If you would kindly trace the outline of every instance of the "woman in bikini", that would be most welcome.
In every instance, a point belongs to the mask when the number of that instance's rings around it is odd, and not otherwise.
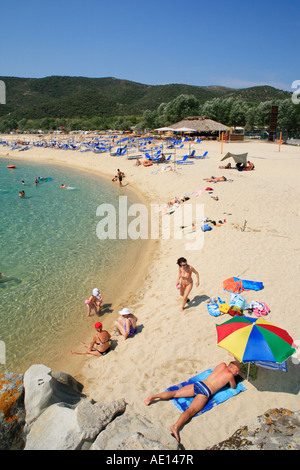
[[[182,257],[177,260],[177,264],[179,265],[179,271],[177,283],[177,286],[180,286],[180,294],[183,298],[182,306],[180,311],[183,311],[186,303],[189,302],[188,296],[193,286],[192,272],[196,275],[196,287],[200,286],[199,285],[199,274],[192,266],[188,265],[187,260]]]
[[[119,333],[124,336],[125,340],[130,337],[131,337],[135,334],[136,330],[136,326],[138,319],[128,308],[124,308],[118,312],[122,315],[121,316],[114,324],[116,328],[115,332],[116,332],[117,336]]]
[[[79,352],[71,350],[71,354],[81,354],[79,355],[89,354],[100,357],[105,355],[109,351],[110,345],[110,341],[111,335],[107,331],[102,329],[102,323],[98,321],[95,325],[95,329],[97,330],[89,347],[85,342],[80,343],[87,348],[85,351]]]

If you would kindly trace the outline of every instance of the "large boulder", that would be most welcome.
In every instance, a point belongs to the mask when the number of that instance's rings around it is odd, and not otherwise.
[[[76,405],[81,399],[86,397],[81,392],[83,387],[73,378],[67,374],[61,373],[52,373],[51,369],[44,365],[32,365],[24,374],[25,401],[26,419],[25,434],[29,431],[31,425],[40,415],[48,407],[56,403],[64,403],[67,405]]]
[[[26,443],[25,450],[73,450],[88,449],[97,436],[116,415],[124,412],[126,405],[124,400],[118,400],[105,405],[101,405],[90,400],[83,400],[76,406],[63,403],[59,403],[51,405],[45,410],[41,414],[32,424],[26,439]]]
[[[154,425],[146,418],[141,415],[137,414],[127,406],[125,413],[109,423],[105,429],[100,433],[91,447],[91,450],[152,450],[178,450],[178,442],[172,437],[170,432],[164,427]]]

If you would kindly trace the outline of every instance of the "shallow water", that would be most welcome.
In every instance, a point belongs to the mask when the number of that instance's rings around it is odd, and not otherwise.
[[[0,159],[0,272],[8,276],[0,278],[0,341],[4,342],[6,352],[5,365],[0,365],[0,371],[7,370],[22,372],[32,363],[44,362],[47,357],[57,356],[57,349],[66,334],[73,334],[85,326],[87,309],[83,301],[90,296],[93,288],[98,286],[104,294],[104,305],[115,272],[120,269],[120,259],[124,265],[134,248],[131,240],[99,240],[96,234],[96,226],[100,219],[96,215],[97,206],[103,202],[118,205],[119,187],[90,173],[47,164]],[[33,183],[38,176],[53,178],[37,185]],[[17,169],[11,170],[6,168],[7,164],[15,164]],[[18,194],[24,188],[25,198],[19,198]],[[72,189],[60,189],[61,183]]]

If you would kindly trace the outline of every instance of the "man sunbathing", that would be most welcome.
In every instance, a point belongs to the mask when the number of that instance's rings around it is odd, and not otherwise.
[[[227,180],[224,176],[220,177],[216,177],[212,176],[211,178],[204,178],[205,181],[212,182],[218,182],[227,181]]]
[[[216,392],[229,383],[231,388],[235,389],[237,385],[234,378],[239,372],[240,368],[238,362],[232,360],[228,366],[224,363],[219,364],[210,374],[205,380],[184,386],[178,390],[171,391],[167,391],[150,396],[143,401],[147,406],[157,399],[166,400],[176,398],[180,398],[195,397],[188,409],[181,414],[175,424],[170,427],[172,433],[178,442],[180,442],[179,435],[179,430],[186,422],[203,409],[206,404]]]
[[[230,162],[225,166],[219,166],[219,169],[231,169],[231,163]]]

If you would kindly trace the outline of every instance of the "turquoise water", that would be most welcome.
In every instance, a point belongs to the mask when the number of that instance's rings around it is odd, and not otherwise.
[[[130,252],[131,241],[125,240],[99,240],[96,235],[96,226],[100,219],[96,215],[96,207],[102,203],[111,203],[118,207],[119,187],[90,173],[47,164],[0,159],[0,272],[6,274],[6,278],[0,278],[0,340],[6,344],[6,364],[0,366],[0,370],[23,371],[32,363],[45,363],[45,359],[59,354],[59,345],[67,333],[72,334],[85,327],[87,320],[87,310],[83,300],[90,296],[93,288],[97,286],[104,295],[109,294],[109,276],[118,270],[119,259],[125,261]],[[45,181],[34,185],[35,177],[51,177],[52,181]],[[21,198],[17,195],[22,188],[25,192],[25,197]],[[16,169],[7,169],[7,164],[16,164]],[[60,189],[61,184],[67,185],[70,189]]]

